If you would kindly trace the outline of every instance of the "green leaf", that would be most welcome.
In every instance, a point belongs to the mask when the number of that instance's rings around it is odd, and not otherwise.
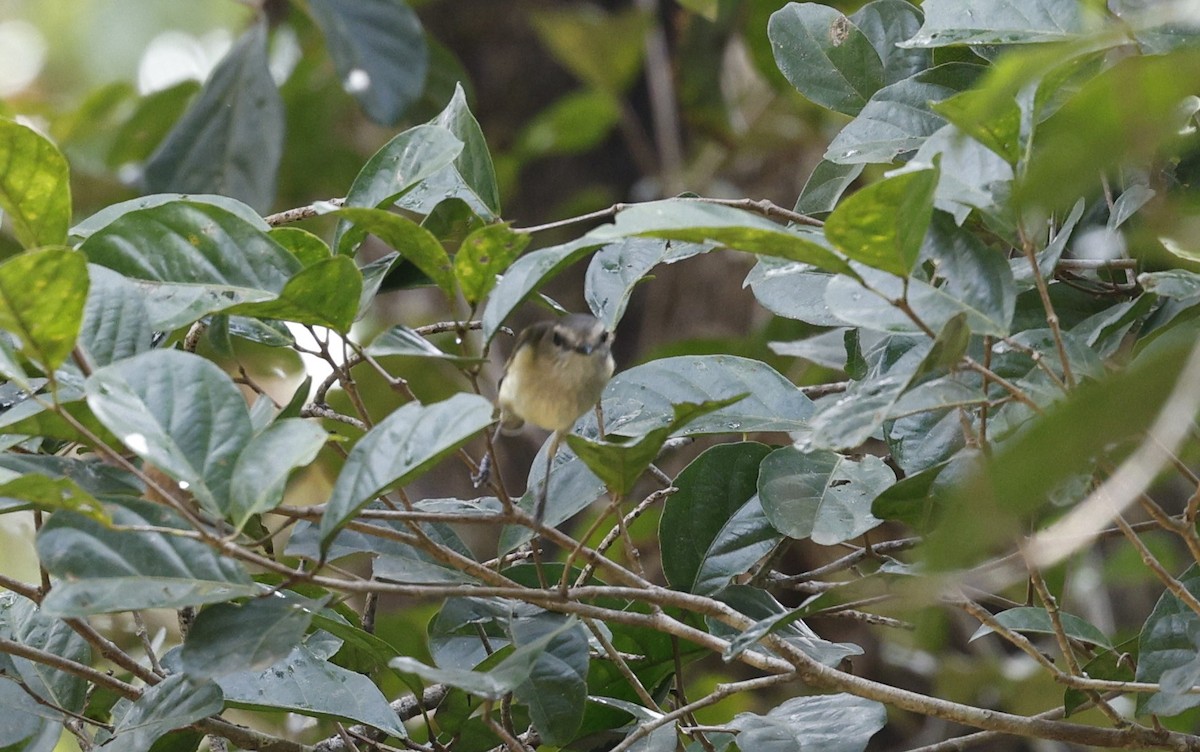
[[[35,473],[26,473],[0,484],[0,500],[19,500],[29,502],[34,508],[52,511],[63,509],[72,511],[88,516],[101,522],[109,522],[108,516],[100,501],[70,478],[53,478]]]
[[[410,403],[399,408],[364,435],[351,451],[334,485],[320,528],[323,547],[328,547],[337,531],[374,497],[386,489],[402,485],[417,476],[444,456],[453,451],[492,422],[493,406],[489,401],[476,395],[460,393],[444,401],[430,405]]]
[[[363,277],[353,260],[344,255],[315,261],[298,272],[286,282],[275,300],[243,303],[226,309],[224,313],[326,326],[344,335],[348,334],[355,320],[363,287]]]
[[[938,163],[940,174],[934,201],[935,207],[953,215],[955,223],[961,226],[973,210],[1002,225],[1009,224],[1008,197],[1013,177],[1013,168],[1000,157],[973,139],[966,137],[955,125],[946,125],[930,136],[913,157],[914,162],[929,164]]]
[[[26,248],[65,243],[71,212],[71,199],[67,160],[50,141],[29,127],[5,118],[0,118],[0,207],[19,243]]]
[[[1138,656],[1136,680],[1160,684],[1160,692],[1150,695],[1139,695],[1138,713],[1173,716],[1200,704],[1200,696],[1189,691],[1200,679],[1200,617],[1187,605],[1170,591],[1164,591],[1144,625],[1138,640]],[[1181,585],[1194,596],[1200,596],[1200,568],[1193,564],[1178,579]]]
[[[569,92],[533,116],[517,138],[517,150],[525,158],[581,153],[598,146],[620,121],[620,103],[610,94],[595,88]]]
[[[954,463],[977,460],[977,456],[970,454],[961,454],[954,459],[934,465],[914,474],[909,475],[887,488],[872,502],[871,513],[880,519],[901,521],[921,533],[929,532],[937,522],[943,498],[936,492],[936,483],[941,474]]]
[[[649,238],[629,238],[605,246],[593,256],[588,266],[584,284],[584,296],[589,308],[611,332],[615,329],[621,318],[635,286],[644,281],[648,272],[659,263],[671,264],[708,251],[710,246]]]
[[[706,623],[713,634],[730,639],[721,659],[728,662],[747,650],[769,654],[765,648],[756,645],[757,641],[768,634],[777,634],[794,647],[825,666],[838,666],[847,658],[864,653],[860,647],[851,643],[835,643],[822,639],[800,619],[808,612],[806,606],[790,610],[785,608],[767,591],[749,585],[730,585],[714,594],[715,598],[746,616],[758,620],[741,633],[714,618],[706,617]]]
[[[498,700],[509,692],[515,692],[519,701],[529,706],[532,717],[540,732],[560,745],[570,740],[579,726],[586,697],[587,639],[582,627],[575,619],[517,619],[512,624],[518,648],[486,672],[460,668],[441,668],[428,666],[408,657],[394,658],[389,665],[398,670],[415,674],[429,682],[445,683],[485,699]]]
[[[381,692],[368,677],[333,664],[317,656],[309,645],[296,646],[284,659],[261,671],[246,671],[217,678],[228,705],[255,710],[284,710],[312,717],[343,719],[372,726],[400,738],[406,738],[407,733]]]
[[[57,580],[41,606],[49,614],[65,618],[129,610],[193,606],[259,594],[260,590],[236,561],[220,556],[204,542],[166,532],[133,532],[110,528],[90,518],[64,510],[53,515],[38,533],[36,544],[40,562]],[[193,528],[163,506],[136,499],[122,499],[107,506],[115,526],[148,526],[184,530]]]
[[[933,55],[925,49],[902,48],[897,45],[915,34],[922,24],[924,17],[921,10],[905,0],[873,0],[862,7],[848,18],[870,41],[883,64],[883,84],[892,84],[919,73],[932,65]]]
[[[91,265],[86,269],[90,282],[78,340],[94,367],[107,365],[151,349],[153,333],[146,305],[135,284],[124,276],[98,265]]]
[[[765,444],[746,442],[718,445],[706,450],[684,469],[674,481],[678,491],[667,499],[660,522],[659,535],[664,573],[673,588],[699,594],[710,594],[726,586],[732,578],[742,574],[774,547],[780,537],[767,522],[755,492],[760,462],[772,451]]]
[[[883,340],[876,350],[892,358],[884,372],[870,372],[867,378],[853,382],[842,396],[832,401],[824,401],[809,422],[810,433],[797,435],[797,447],[806,452],[818,449],[854,450],[873,435],[890,413],[895,403],[920,373],[920,369],[932,347],[932,343],[923,338],[898,337]],[[895,345],[896,354],[891,356],[889,346]]]
[[[107,226],[120,217],[131,212],[177,202],[186,202],[216,206],[236,216],[256,229],[266,232],[272,229],[256,211],[241,201],[220,195],[200,194],[160,193],[132,199],[107,206],[80,222],[70,230],[71,237],[84,240]]]
[[[300,228],[287,226],[271,228],[267,234],[280,245],[289,251],[305,267],[311,266],[319,261],[330,258],[331,250],[327,244],[317,236]]]
[[[883,86],[883,66],[875,49],[865,35],[845,16],[837,10],[815,3],[790,3],[771,15],[768,32],[777,65],[789,82],[807,98],[827,108],[850,115],[856,115],[876,91]]]
[[[823,159],[813,171],[803,187],[794,207],[794,211],[810,215],[823,215],[833,211],[845,190],[861,175],[864,167],[862,163],[842,164]]]
[[[932,215],[933,199],[939,176],[937,168],[926,168],[906,171],[872,184],[844,199],[828,218],[824,230],[829,240],[851,259],[902,277],[908,276],[915,265]]]
[[[423,124],[407,130],[394,137],[371,157],[357,175],[345,199],[343,207],[377,208],[385,207],[429,177],[454,162],[464,149],[464,143],[444,127]],[[344,221],[339,223],[332,246],[342,252],[347,248],[356,247],[361,240],[361,233],[355,234],[350,241],[342,240],[350,224]]]
[[[153,286],[149,305],[154,325],[170,324],[172,329],[242,302],[258,302],[275,298],[291,277],[301,270],[301,262],[257,227],[231,212],[211,204],[174,201],[124,213],[92,234],[79,246],[91,261],[135,279],[167,284]]]
[[[537,250],[524,255],[509,267],[493,290],[482,315],[484,341],[489,344],[509,314],[538,288],[549,279],[602,244],[585,237],[565,244]]]
[[[397,122],[410,105],[419,98],[424,88],[429,55],[419,18],[407,4],[399,0],[309,0],[307,7],[325,37],[328,49],[344,89],[356,99],[370,118],[379,123],[387,125]]]
[[[837,276],[816,270],[806,264],[763,256],[748,274],[744,284],[751,287],[755,297],[764,307],[776,315],[824,327],[835,327],[844,326],[846,322],[835,316],[825,303],[826,288]]]
[[[558,526],[593,503],[605,493],[606,485],[582,460],[575,455],[568,445],[560,449],[555,456],[549,474],[549,484],[546,493],[547,499],[543,522],[548,526]],[[546,454],[551,440],[547,440],[540,449],[530,466],[524,493],[517,505],[526,512],[532,514],[546,478]],[[534,537],[528,526],[505,526],[498,544],[500,552],[507,553]],[[591,436],[595,434],[595,428],[584,423],[579,430],[587,430]]]
[[[282,156],[285,127],[283,102],[270,74],[267,53],[267,27],[265,21],[253,25],[236,43],[212,72],[199,95],[146,163],[144,176],[149,192],[216,193],[237,198],[264,213],[274,200],[278,167]]]
[[[992,94],[975,89],[971,89],[951,96],[933,105],[933,110],[969,136],[993,151],[1011,165],[1016,165],[1020,155],[1020,128],[1021,110],[1014,99],[1008,99],[999,103],[999,111],[994,117],[980,118],[976,115],[982,105],[990,104]]]
[[[926,139],[947,122],[932,109],[932,105],[970,87],[983,69],[979,66],[962,63],[947,63],[884,87],[875,93],[856,118],[840,131],[830,143],[824,155],[824,159],[843,164],[870,163],[892,163],[900,156],[917,150]]]
[[[1040,506],[1053,490],[1078,473],[1090,473],[1095,462],[1125,439],[1140,436],[1150,425],[1173,388],[1192,340],[1186,337],[1167,342],[1161,340],[1133,361],[1127,369],[1112,374],[1099,382],[1082,384],[1064,400],[1053,405],[1016,438],[994,454],[975,477],[957,487],[947,501],[947,516],[925,546],[929,562],[936,567],[954,566],[969,557],[974,559],[1027,527],[1026,517]]]
[[[758,492],[764,512],[776,530],[794,539],[810,538],[819,545],[834,545],[860,536],[882,523],[871,514],[871,504],[876,496],[895,482],[895,475],[880,458],[868,455],[857,461],[826,451],[804,453],[792,447],[784,447],[773,452],[762,461],[758,481]]]
[[[0,264],[0,326],[20,338],[22,352],[48,372],[60,366],[70,353],[80,332],[89,284],[86,261],[82,255],[65,248],[45,248],[16,256]]]
[[[737,741],[739,749],[761,752],[797,752],[815,750],[823,752],[863,752],[870,738],[886,725],[887,717],[885,706],[878,702],[847,694],[833,694],[790,698],[764,715],[740,713],[727,725],[739,730]]]
[[[1063,210],[1081,193],[1100,193],[1100,184],[1096,176],[1130,161],[1149,159],[1179,138],[1178,133],[1184,122],[1179,116],[1180,103],[1200,87],[1200,52],[1193,49],[1160,56],[1136,56],[1127,58],[1091,79],[1036,131],[1028,168],[1016,190],[1016,197],[1023,202]]]
[[[195,80],[186,80],[148,94],[139,98],[132,113],[120,126],[112,140],[112,145],[105,157],[105,161],[108,167],[115,170],[127,165],[144,163],[183,115],[189,102],[201,88],[201,83]]]
[[[548,744],[564,746],[574,738],[582,722],[588,691],[587,679],[589,670],[589,634],[576,619],[554,614],[538,614],[532,617],[517,617],[510,622],[510,629],[517,652],[528,646],[546,645],[534,662],[528,677],[513,689],[517,700],[527,706],[533,723]]]
[[[237,458],[251,438],[252,429],[244,397],[227,374],[207,359],[178,350],[153,350],[96,370],[86,383],[87,401],[95,416],[133,452],[153,464],[188,490],[209,511],[223,517],[230,511],[230,481]]]
[[[0,636],[28,647],[48,652],[56,656],[85,665],[92,665],[92,653],[89,644],[62,620],[54,618],[27,599],[10,592],[0,593]],[[84,679],[52,667],[44,663],[13,655],[6,655],[0,661],[17,675],[12,679],[18,679],[24,683],[23,693],[27,691],[56,707],[79,713],[84,709],[89,683]],[[51,710],[49,717],[62,722],[62,715]]]
[[[758,215],[737,208],[687,199],[669,199],[634,205],[617,214],[614,224],[597,227],[585,237],[607,241],[637,235],[700,243],[711,242],[733,249],[765,256],[773,256],[806,263],[827,271],[854,275],[853,269],[828,244],[821,232],[810,228],[786,228]]]
[[[814,405],[798,388],[762,361],[726,355],[682,356],[655,360],[617,374],[606,388],[602,400],[606,433],[638,437],[670,423],[675,419],[675,405],[727,400],[733,397],[748,394],[746,398],[688,422],[679,433],[690,435],[713,433],[746,433],[758,431],[792,431],[805,427]]]
[[[462,151],[451,164],[426,180],[428,196],[418,197],[415,191],[401,199],[400,205],[423,214],[430,214],[436,206],[448,198],[459,198],[465,201],[473,211],[489,220],[500,215],[500,200],[494,165],[480,126],[468,107],[462,85],[456,82],[453,96],[444,109],[429,123],[446,129],[463,143]]]
[[[205,679],[233,673],[263,669],[286,657],[302,640],[313,618],[313,609],[320,605],[285,593],[275,593],[265,597],[255,598],[241,604],[231,602],[212,605],[200,611],[188,631],[179,656],[185,673],[194,679]]]
[[[689,423],[704,415],[734,404],[749,395],[743,394],[724,399],[698,403],[682,403],[674,405],[674,418],[668,425],[649,431],[644,435],[626,442],[592,440],[573,434],[567,436],[567,444],[606,485],[611,492],[620,496],[628,494],[646,469],[657,457],[667,439]]]
[[[440,359],[458,363],[479,362],[479,359],[470,356],[448,353],[440,349],[416,331],[402,325],[397,325],[387,330],[374,339],[365,349],[365,353],[373,357],[400,356]]]
[[[1073,0],[1025,0],[1019,4],[992,0],[925,0],[922,6],[926,20],[917,35],[899,44],[906,48],[929,48],[953,45],[1006,45],[1063,41],[1083,32],[1083,6]]]
[[[328,438],[328,434],[317,423],[297,418],[278,420],[248,441],[235,461],[230,480],[228,518],[239,531],[253,515],[275,508],[282,500],[289,475],[297,468],[308,465],[314,460]]]
[[[114,707],[112,736],[107,744],[131,752],[150,752],[156,741],[170,731],[190,725],[201,719],[221,712],[225,700],[220,689],[213,681],[196,681],[182,674],[165,677],[159,684],[146,688],[142,696],[132,703],[123,702]]]
[[[408,218],[383,209],[365,208],[342,208],[335,213],[353,225],[356,231],[373,234],[398,252],[432,280],[451,299],[455,293],[455,283],[454,268],[449,256],[441,244],[430,232]],[[339,252],[345,253],[350,249],[351,233],[343,234]]]
[[[454,274],[466,300],[472,306],[483,300],[496,284],[497,278],[527,246],[532,238],[529,234],[514,232],[507,223],[498,223],[479,228],[464,239],[454,258]]]
[[[998,624],[1019,633],[1045,634],[1050,635],[1056,634],[1049,614],[1044,608],[1030,607],[1018,607],[1005,610],[994,615]],[[1085,620],[1071,614],[1060,612],[1059,617],[1065,634],[1071,639],[1104,648],[1112,648],[1112,644],[1104,633]],[[968,640],[973,641],[994,631],[990,626],[981,625]]]
[[[531,17],[533,27],[542,42],[565,67],[584,82],[611,95],[622,95],[641,69],[645,35],[651,22],[647,15],[634,8],[618,13],[608,14],[591,5],[540,10]]]

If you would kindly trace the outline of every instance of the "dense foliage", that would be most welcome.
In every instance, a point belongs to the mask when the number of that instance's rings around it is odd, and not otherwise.
[[[868,747],[943,749],[934,742],[974,731],[956,749],[1011,734],[1102,747],[1200,749],[1193,726],[1200,701],[1200,452],[1193,420],[1200,403],[1195,176],[1200,83],[1199,18],[1191,4],[873,0],[849,15],[815,2],[775,6],[719,0],[681,2],[699,23],[744,22],[759,64],[772,63],[803,97],[846,117],[794,205],[684,194],[518,228],[505,220],[497,168],[463,88],[445,85],[455,68],[400,0],[309,0],[305,16],[270,2],[204,83],[145,97],[128,111],[128,139],[108,143],[112,163],[138,163],[145,194],[74,221],[68,158],[13,105],[0,122],[0,207],[13,252],[0,266],[0,512],[34,514],[39,581],[0,580],[0,749],[53,750],[65,728],[82,749],[394,749],[461,752],[535,747],[850,752]],[[505,328],[523,306],[557,307],[542,289],[564,271],[582,266],[587,306],[617,334],[632,295],[660,267],[720,254],[753,256],[746,294],[806,336],[772,344],[772,358],[709,352],[654,357],[620,371],[547,469],[540,455],[524,480],[494,472],[476,494],[469,485],[484,457],[506,453],[491,437],[497,353],[506,351]],[[441,97],[427,122],[402,129],[367,161],[340,197],[272,214],[286,148],[306,152],[303,130],[284,140],[285,108],[269,67],[268,40],[291,22],[315,25],[338,77],[374,121],[393,124]],[[588,25],[548,14],[542,30],[586,88],[523,134],[523,149],[587,150],[622,120],[620,100],[645,61],[624,46],[654,32],[655,18],[596,15]],[[436,317],[375,331],[361,323],[387,291],[434,294]],[[979,630],[952,650],[969,682],[927,681],[902,653],[948,661],[956,627]],[[421,640],[387,617],[381,598],[431,616]],[[288,400],[268,390],[252,360],[289,364]],[[1097,608],[1136,589],[1153,591],[1153,610]],[[283,351],[325,362],[329,377],[306,378]],[[146,629],[154,610],[179,611],[180,631]],[[368,375],[398,396],[385,410],[362,386]],[[1029,673],[1001,677],[995,656],[1003,650]],[[544,523],[529,514],[544,479],[549,499]],[[753,699],[715,720],[707,711],[734,696]],[[803,386],[783,374],[800,360],[815,364]],[[304,729],[279,723],[284,712],[318,720]],[[445,374],[427,394],[412,374]],[[676,473],[655,465],[678,455],[689,461]],[[589,56],[596,39],[612,41],[610,56]],[[167,110],[171,128],[148,129]],[[709,304],[699,288],[685,305]]]

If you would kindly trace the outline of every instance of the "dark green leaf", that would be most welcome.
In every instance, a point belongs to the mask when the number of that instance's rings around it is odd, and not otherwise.
[[[772,313],[787,318],[803,321],[817,326],[832,327],[842,326],[846,323],[832,313],[825,303],[825,292],[835,275],[813,269],[810,265],[763,256],[746,277],[745,284],[750,286],[757,300]]]
[[[403,0],[310,0],[307,6],[325,37],[329,52],[345,90],[355,97],[369,117],[381,124],[394,124],[420,95],[424,87],[428,62],[428,51],[419,19]]]
[[[285,593],[275,593],[265,597],[252,599],[244,603],[220,603],[203,609],[196,617],[185,638],[179,656],[185,673],[196,680],[265,668],[285,657],[301,642],[313,618],[313,609],[320,605]]]
[[[387,206],[427,178],[453,163],[464,149],[464,143],[444,127],[423,124],[400,133],[377,151],[362,168],[352,184],[344,203],[345,207],[374,208]],[[351,249],[361,242],[361,233],[355,234],[350,241],[342,240],[348,228],[348,222],[339,222],[332,246],[344,253],[348,242]]]
[[[1014,171],[1003,159],[972,138],[967,138],[955,125],[946,125],[930,136],[918,150],[913,160],[920,163],[937,163],[941,169],[934,202],[936,208],[952,214],[957,225],[962,225],[973,209],[979,211],[983,216],[1004,218],[1006,225],[1008,214],[1007,202]]]
[[[448,198],[457,198],[464,201],[473,211],[488,220],[500,216],[500,200],[494,165],[480,126],[468,107],[461,83],[456,82],[453,95],[446,107],[429,123],[446,129],[463,143],[462,151],[452,163],[427,179],[423,191],[414,191],[401,198],[399,205],[422,214],[430,214],[436,206]]]
[[[923,22],[923,14],[919,9],[905,0],[875,0],[866,4],[849,17],[851,22],[865,35],[875,49],[883,65],[883,84],[892,84],[916,74],[931,66],[933,57],[929,50],[897,47],[897,43],[907,40],[917,32]]]
[[[407,733],[379,689],[368,677],[322,660],[308,644],[296,647],[284,658],[263,671],[248,671],[222,676],[217,681],[223,691],[227,704],[251,709],[284,710],[308,716],[346,719],[378,728],[396,737],[405,738]]]
[[[545,644],[543,651],[538,655],[527,678],[513,689],[517,700],[527,706],[533,723],[548,744],[564,746],[573,739],[581,724],[588,692],[587,679],[589,667],[589,634],[576,619],[554,614],[538,614],[531,617],[521,617],[511,620],[510,629],[518,653],[523,647]]]
[[[285,248],[294,255],[303,267],[308,267],[319,261],[330,258],[332,252],[328,245],[316,235],[297,227],[277,227],[269,230],[268,235],[280,245]]]
[[[557,526],[587,507],[604,494],[606,485],[567,445],[557,452],[550,470],[543,523],[549,526]],[[541,448],[530,466],[525,492],[519,501],[519,507],[528,513],[533,512],[546,477],[546,455],[549,444],[548,440]],[[506,554],[532,538],[532,532],[525,526],[506,526],[500,536],[499,547]],[[579,429],[594,435],[595,427],[584,422]]]
[[[656,459],[664,443],[671,435],[698,418],[739,401],[748,395],[743,394],[720,400],[701,403],[682,403],[674,405],[674,419],[667,425],[650,431],[644,435],[626,442],[592,440],[573,434],[567,436],[567,442],[570,447],[607,486],[610,491],[620,497],[628,494],[649,465]]]
[[[299,261],[265,233],[235,214],[211,204],[175,201],[124,213],[87,238],[80,248],[91,261],[135,279],[164,284],[147,286],[150,297],[147,305],[155,328],[174,328],[242,302],[259,302],[275,298],[290,278],[302,269]]]
[[[846,198],[827,219],[824,230],[829,240],[851,259],[903,277],[910,273],[917,260],[932,215],[933,199],[940,171],[934,168],[906,171],[870,185]]]
[[[48,652],[61,658],[85,665],[91,665],[92,655],[89,644],[62,620],[50,617],[29,600],[10,592],[0,593],[0,636],[31,648]],[[83,710],[89,685],[86,680],[40,662],[13,655],[7,655],[1,660],[25,686],[22,692],[28,691],[50,704],[50,708],[44,708],[41,712],[61,722],[65,718],[51,708],[60,708],[77,713]]]
[[[718,401],[746,394],[750,396],[689,422],[680,433],[691,435],[696,434],[765,431],[790,431],[805,427],[813,409],[812,402],[793,384],[763,362],[729,355],[683,356],[655,360],[617,374],[606,388],[602,400],[606,432],[626,436],[644,435],[674,421],[676,404]]]
[[[898,520],[923,533],[929,531],[935,522],[940,499],[934,491],[936,481],[950,463],[943,462],[901,479],[886,489],[872,502],[871,511],[874,516],[887,520]]]
[[[922,5],[925,15],[925,22],[917,35],[900,44],[906,48],[935,47],[964,44],[977,45],[1004,45],[1060,41],[1068,39],[1084,31],[1083,7],[1073,0],[1026,0],[1019,4],[989,0],[926,0]]]
[[[859,177],[864,167],[863,163],[841,164],[827,160],[822,160],[813,171],[803,187],[794,207],[794,211],[810,215],[822,215],[833,211],[845,190]]]
[[[659,263],[669,264],[709,251],[709,246],[648,238],[630,238],[605,246],[593,256],[588,267],[584,285],[584,296],[589,308],[605,325],[610,331],[615,329],[624,312],[634,287],[645,280],[648,272]]]
[[[373,357],[402,356],[440,359],[456,362],[475,362],[479,360],[466,355],[455,355],[441,350],[416,331],[402,325],[397,325],[384,332],[374,339],[364,352]]]
[[[86,260],[81,254],[65,248],[46,248],[17,255],[0,265],[0,326],[20,338],[22,352],[47,371],[55,370],[70,353],[80,332],[89,284]]]
[[[755,492],[760,463],[770,452],[770,448],[762,444],[746,442],[717,445],[705,451],[684,469],[674,481],[678,491],[667,500],[660,522],[659,535],[664,573],[674,589],[701,594],[710,594],[726,586],[731,579],[744,573],[773,547],[780,537],[769,525]]]
[[[847,694],[832,694],[791,698],[764,715],[740,713],[728,725],[740,731],[736,739],[739,749],[762,752],[808,752],[815,750],[822,752],[863,752],[870,738],[886,724],[887,716],[885,706],[878,702]]]
[[[282,500],[288,477],[294,469],[311,464],[329,436],[317,423],[297,418],[278,420],[248,441],[235,461],[230,480],[230,491],[227,517],[240,530],[253,515],[275,508]]]
[[[102,423],[118,437],[124,445],[174,479],[211,512],[224,517],[230,510],[230,481],[236,459],[251,438],[252,429],[244,397],[227,374],[210,361],[180,350],[152,350],[95,371],[86,383],[88,405]]]
[[[54,144],[28,126],[0,117],[0,208],[18,241],[26,248],[65,243],[71,213],[71,199],[67,161]]]
[[[829,145],[823,157],[833,162],[846,164],[865,163],[893,163],[899,156],[917,150],[926,139],[947,122],[932,110],[932,104],[943,100],[971,86],[983,68],[963,63],[947,63],[885,87],[877,91],[855,119],[839,132]]]
[[[1065,400],[1053,405],[1016,438],[994,454],[976,477],[956,488],[947,505],[947,515],[925,550],[934,566],[951,566],[987,551],[998,541],[1007,541],[1027,524],[1024,517],[1041,505],[1053,490],[1078,473],[1090,472],[1096,459],[1125,438],[1139,436],[1149,426],[1174,386],[1192,339],[1183,338],[1144,352],[1125,370],[1110,375],[1100,382],[1083,384]]]
[[[978,118],[975,114],[981,103],[990,103],[991,94],[972,89],[951,96],[933,105],[933,110],[975,140],[990,149],[1011,165],[1016,165],[1020,155],[1020,109],[1015,100],[1007,99],[994,117]]]
[[[429,405],[409,403],[396,410],[360,439],[352,450],[333,488],[320,528],[323,546],[328,547],[334,534],[364,505],[382,491],[408,482],[492,422],[493,406],[489,401],[476,395],[460,393],[445,401]]]
[[[212,681],[196,681],[184,675],[173,675],[165,678],[159,684],[146,688],[142,696],[132,703],[120,703],[114,708],[112,738],[106,746],[130,752],[150,752],[154,742],[171,730],[183,727],[222,711],[224,699],[220,688]]]
[[[263,212],[269,209],[275,197],[276,175],[282,154],[285,129],[283,103],[270,74],[267,52],[267,28],[264,21],[253,25],[232,48],[210,75],[200,94],[146,164],[144,178],[150,192],[217,193],[236,198]]]
[[[109,168],[119,169],[123,166],[144,163],[154,150],[165,138],[173,125],[181,119],[189,102],[201,88],[200,81],[186,80],[143,96],[137,101],[134,111],[121,125],[112,141],[112,146],[105,158]]]
[[[104,366],[147,350],[151,347],[153,334],[146,306],[134,283],[123,276],[99,265],[90,265],[87,270],[90,282],[78,340],[94,367]]]
[[[84,240],[107,226],[120,217],[131,212],[155,207],[170,203],[186,202],[216,206],[236,216],[256,229],[266,232],[272,229],[255,210],[238,200],[220,195],[198,194],[160,193],[141,197],[109,205],[80,222],[70,230],[71,237]]]
[[[762,461],[758,482],[758,492],[764,512],[776,530],[792,538],[801,539],[811,537],[814,542],[823,545],[835,545],[864,534],[881,523],[870,511],[873,499],[895,481],[895,475],[880,458],[868,455],[857,461],[826,451],[803,453],[792,447],[784,447],[773,452]]]
[[[998,624],[1019,633],[1045,634],[1050,635],[1056,634],[1049,614],[1044,608],[1030,607],[1018,607],[1005,610],[994,615]],[[1105,648],[1112,648],[1111,643],[1105,634],[1090,623],[1074,615],[1060,612],[1059,617],[1065,634],[1071,639]],[[993,628],[982,624],[971,637],[969,642],[993,632]]]
[[[756,645],[757,641],[768,634],[777,634],[794,647],[825,666],[839,666],[847,657],[863,654],[862,648],[850,643],[834,643],[823,639],[801,620],[808,610],[805,606],[790,610],[785,608],[767,591],[748,585],[730,585],[714,594],[715,598],[745,615],[758,621],[740,633],[714,618],[705,618],[710,631],[729,640],[730,644],[721,657],[726,663],[747,650],[769,654],[765,648]]]
[[[1191,689],[1200,679],[1200,616],[1169,590],[1162,594],[1142,628],[1138,643],[1138,658],[1135,679],[1141,682],[1160,683],[1160,692],[1149,695],[1138,695],[1138,713],[1173,716],[1200,704],[1200,695],[1191,693]],[[1180,584],[1193,596],[1200,597],[1200,567],[1193,565],[1178,578]]]
[[[773,256],[806,263],[827,271],[854,274],[846,262],[830,246],[821,232],[810,228],[787,228],[758,215],[737,208],[687,199],[669,199],[630,206],[618,215],[613,224],[599,227],[586,237],[607,241],[638,235],[699,243],[712,242],[733,249],[766,256]]]
[[[509,314],[541,285],[570,265],[602,244],[586,237],[561,245],[534,251],[526,254],[509,267],[493,290],[482,315],[484,341],[490,342]]]
[[[777,64],[785,76],[805,97],[827,108],[850,115],[856,115],[871,97],[883,84],[883,66],[871,42],[848,18],[835,9],[815,3],[790,3],[771,15],[768,32]]]
[[[469,305],[474,305],[483,299],[496,284],[497,278],[527,246],[531,238],[527,233],[515,233],[506,222],[486,226],[474,231],[464,239],[454,258],[454,275]]]
[[[344,208],[335,212],[358,231],[374,234],[404,257],[426,275],[449,297],[453,297],[455,290],[454,268],[449,256],[441,244],[430,232],[408,218],[383,209],[365,208]],[[351,249],[352,233],[343,234],[339,251],[345,253]]]
[[[133,532],[112,529],[87,517],[66,511],[54,514],[37,535],[37,550],[41,563],[58,579],[41,606],[49,614],[65,617],[151,608],[171,608],[215,602],[259,594],[259,588],[234,560],[222,557],[204,542],[164,532]],[[108,506],[115,526],[150,526],[191,530],[191,526],[162,506],[136,499],[126,499]]]

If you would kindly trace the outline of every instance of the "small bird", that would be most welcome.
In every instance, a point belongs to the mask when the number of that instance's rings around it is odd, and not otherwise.
[[[544,514],[551,464],[563,438],[581,416],[597,404],[615,366],[611,351],[613,336],[596,317],[589,314],[571,314],[557,320],[536,323],[521,331],[499,386],[500,428],[507,432],[516,430],[527,422],[554,433],[548,450],[546,472],[533,516],[539,524]]]

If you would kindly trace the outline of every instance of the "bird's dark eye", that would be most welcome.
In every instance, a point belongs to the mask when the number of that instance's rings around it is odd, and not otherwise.
[[[552,334],[552,341],[555,346],[562,348],[566,346],[565,340],[560,332],[554,331]]]
[[[599,339],[600,344],[604,344],[608,342],[610,338],[610,333],[607,331],[605,331],[600,334]]]

